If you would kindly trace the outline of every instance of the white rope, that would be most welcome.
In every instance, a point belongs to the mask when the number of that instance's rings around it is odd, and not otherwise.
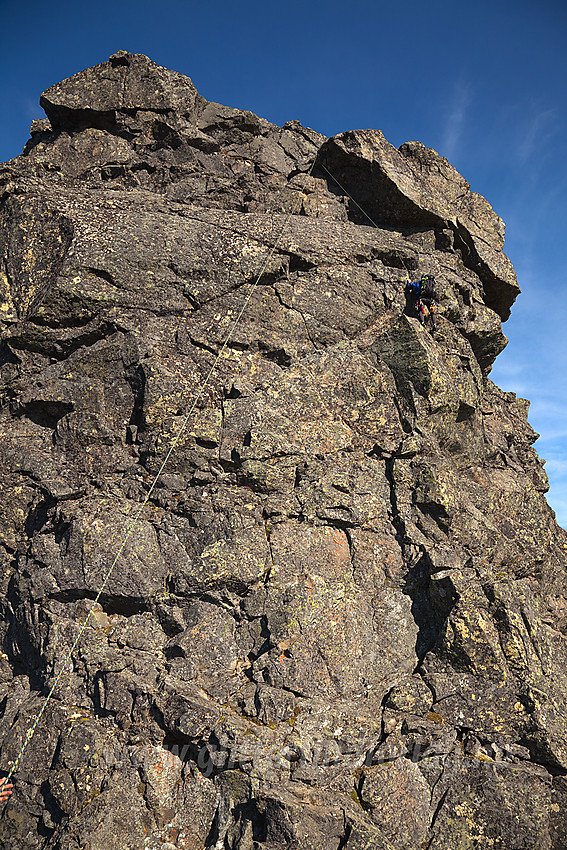
[[[181,437],[194,410],[231,339],[257,286],[280,243],[291,218],[295,215],[301,201],[301,195],[298,195],[295,204],[285,220],[278,237],[267,256],[257,276],[251,285],[243,304],[212,364],[178,430],[158,470],[142,503],[129,526],[112,563],[76,637],[64,660],[63,664],[48,693],[41,708],[27,732],[23,744],[10,769],[4,783],[6,785],[15,771],[26,748],[31,740],[59,682],[71,660],[73,653],[85,630],[92,614],[128,541],[136,528],[143,512],[170,457],[177,446]],[[315,164],[314,160],[306,176],[309,177]]]

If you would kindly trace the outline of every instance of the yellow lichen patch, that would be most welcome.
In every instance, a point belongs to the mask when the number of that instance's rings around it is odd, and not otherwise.
[[[471,847],[481,846],[487,848],[503,848],[503,840],[499,837],[492,837],[486,835],[484,824],[478,819],[479,803],[466,800],[455,805],[454,809],[455,813],[458,817],[463,819],[466,824],[468,841],[472,841]]]
[[[13,301],[8,279],[4,272],[0,271],[0,310],[3,316],[4,320],[17,320],[17,313]]]
[[[214,410],[198,410],[194,415],[189,425],[189,435],[212,445],[218,445],[220,437],[220,433],[222,422],[222,412],[219,408]]]
[[[506,662],[500,643],[498,631],[486,612],[475,608],[476,600],[471,598],[470,600],[462,600],[452,614],[447,625],[444,642],[452,657],[454,657],[471,672],[481,675],[487,675],[499,681],[506,681],[508,674]]]
[[[446,722],[444,717],[438,713],[433,711],[430,711],[426,716],[428,720],[430,720],[436,723],[444,723]]]

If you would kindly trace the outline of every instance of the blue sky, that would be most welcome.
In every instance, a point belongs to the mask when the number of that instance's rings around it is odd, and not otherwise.
[[[447,0],[407,0],[403,3],[362,0],[315,2],[311,0],[217,2],[170,0],[100,0],[95,5],[57,0],[50,2],[0,0],[0,162],[21,153],[32,118],[42,117],[38,95],[50,85],[106,58],[119,49],[145,53],[157,63],[189,75],[205,98],[252,111],[279,124],[293,118],[327,135],[355,128],[378,127],[395,146],[416,138],[449,158],[475,190],[484,195],[507,224],[506,251],[514,264],[523,291],[504,330],[511,341],[493,369],[492,377],[499,386],[531,400],[530,423],[542,435],[535,448],[546,461],[552,486],[548,498],[562,525],[567,526],[567,377],[566,373],[567,279],[565,260],[567,209],[567,0],[472,0],[468,4]]]

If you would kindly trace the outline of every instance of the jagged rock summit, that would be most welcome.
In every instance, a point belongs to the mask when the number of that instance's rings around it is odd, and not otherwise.
[[[567,844],[567,541],[545,500],[547,481],[527,418],[527,402],[497,388],[487,375],[506,341],[501,328],[520,289],[503,247],[503,222],[443,157],[415,141],[394,149],[378,130],[350,131],[328,139],[292,120],[280,127],[247,112],[205,101],[186,77],[122,50],[107,61],[48,89],[40,99],[48,118],[34,122],[23,154],[0,168],[0,288],[2,648],[0,659],[0,767],[15,759],[132,523],[148,499],[17,769],[13,796],[0,812],[0,846],[38,850],[200,848],[235,850],[401,850],[487,847],[514,850],[563,850]],[[407,276],[435,274],[439,313],[433,334],[412,316],[403,294]],[[147,496],[154,477],[193,403],[193,411],[154,490]]]

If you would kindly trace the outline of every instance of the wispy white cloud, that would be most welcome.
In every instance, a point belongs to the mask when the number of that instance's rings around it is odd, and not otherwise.
[[[39,99],[33,99],[30,97],[24,97],[22,101],[22,111],[25,115],[31,119],[39,113],[43,111],[39,104]]]
[[[553,135],[556,116],[556,110],[552,109],[548,109],[532,113],[529,119],[528,123],[523,132],[519,134],[519,145],[517,149],[517,155],[520,163],[525,164],[537,150],[543,146],[549,137]]]
[[[442,151],[444,156],[451,160],[455,157],[459,143],[463,134],[465,127],[467,111],[470,105],[472,98],[472,89],[468,84],[461,80],[457,80],[454,84],[452,94],[449,101],[448,112],[442,137]]]
[[[546,462],[547,472],[554,475],[557,480],[565,478],[567,481],[567,458],[552,458]]]
[[[556,444],[567,440],[566,410],[557,405],[550,404],[546,405],[539,402],[531,402],[529,415],[529,421],[532,426],[541,436],[538,446],[538,450],[545,454],[546,451],[555,452],[560,451],[565,455],[565,448]]]

